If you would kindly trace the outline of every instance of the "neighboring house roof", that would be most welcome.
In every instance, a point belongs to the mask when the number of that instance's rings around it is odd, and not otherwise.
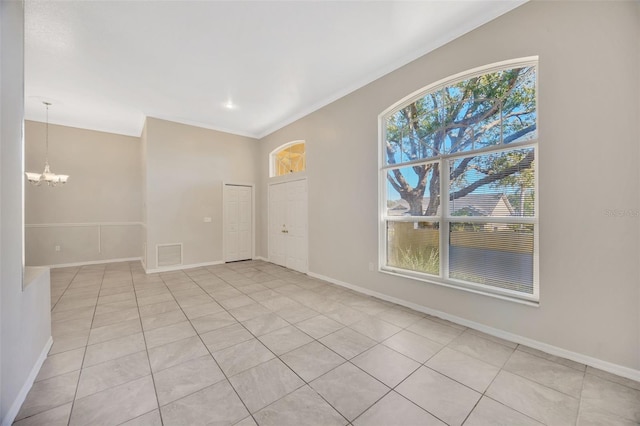
[[[506,196],[503,194],[469,194],[449,202],[454,216],[515,216],[516,212]],[[393,216],[398,216],[408,214],[409,206],[405,200],[401,199],[393,201],[394,204],[389,206],[388,213]],[[429,204],[429,197],[424,197],[422,201],[422,208],[424,212]],[[440,215],[440,207],[438,207],[437,215]]]

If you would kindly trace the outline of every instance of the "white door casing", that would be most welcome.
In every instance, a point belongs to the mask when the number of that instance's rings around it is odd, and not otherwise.
[[[252,259],[253,239],[253,190],[252,186],[242,185],[224,184],[224,210],[223,225],[224,261],[228,262],[233,261]]]

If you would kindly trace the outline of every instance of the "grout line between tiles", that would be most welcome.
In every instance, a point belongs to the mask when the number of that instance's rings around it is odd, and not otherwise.
[[[377,311],[376,305],[365,304],[361,307],[367,311],[361,311],[358,307],[354,307],[352,303],[357,303],[356,296],[362,296],[355,293],[348,293],[348,303],[342,303],[341,298],[331,298],[331,292],[324,291],[327,287],[323,285],[312,286],[313,282],[308,285],[298,285],[297,283],[305,275],[293,275],[289,273],[283,268],[281,270],[269,269],[267,272],[258,267],[269,265],[267,262],[256,265],[255,269],[253,266],[245,268],[231,267],[227,267],[227,269],[215,268],[202,268],[202,272],[199,272],[201,268],[197,268],[192,275],[183,270],[165,274],[151,274],[159,277],[159,281],[139,281],[138,285],[155,283],[162,284],[165,289],[171,294],[171,300],[176,303],[179,309],[194,330],[200,341],[205,347],[222,373],[223,378],[230,384],[229,378],[213,355],[212,351],[204,342],[202,335],[215,330],[219,330],[225,327],[218,328],[201,333],[196,330],[193,324],[192,319],[187,316],[185,310],[176,297],[177,294],[181,299],[183,295],[185,298],[205,296],[213,302],[217,303],[223,310],[219,312],[224,312],[234,318],[234,320],[258,342],[267,348],[274,357],[273,359],[277,359],[282,363],[304,383],[302,386],[309,386],[316,394],[320,396],[325,403],[338,413],[350,424],[369,410],[384,398],[391,392],[395,392],[403,398],[408,401],[437,418],[434,414],[423,408],[395,390],[417,371],[421,368],[424,367],[454,382],[474,391],[481,395],[473,407],[467,414],[464,421],[466,422],[471,414],[476,410],[480,401],[485,397],[521,414],[531,419],[531,417],[510,406],[504,404],[489,397],[486,393],[493,385],[499,374],[503,371],[508,372],[545,388],[553,390],[567,396],[578,400],[578,407],[576,415],[576,422],[579,417],[582,406],[582,395],[585,379],[588,373],[586,369],[582,371],[574,368],[574,370],[582,372],[582,381],[581,385],[580,396],[576,397],[557,390],[550,387],[537,381],[513,372],[509,372],[505,367],[511,358],[520,349],[518,344],[514,348],[473,333],[475,337],[491,342],[491,343],[508,347],[512,350],[507,359],[500,367],[494,366],[499,369],[485,388],[483,392],[479,392],[460,382],[426,365],[432,358],[438,354],[445,348],[456,350],[450,346],[458,338],[469,331],[470,329],[464,328],[460,334],[445,344],[435,342],[441,347],[436,351],[423,362],[418,362],[419,366],[393,387],[388,386],[374,376],[353,363],[352,360],[356,357],[382,344],[388,349],[410,359],[413,359],[399,352],[392,348],[385,345],[384,342],[402,331],[413,333],[422,338],[433,341],[427,337],[409,330],[409,327],[424,319],[436,322],[438,325],[450,327],[447,323],[435,321],[433,317],[426,315],[420,315],[416,320],[408,322],[405,326],[397,325],[396,323],[388,321],[379,316],[397,307],[385,304],[383,310]],[[300,307],[313,310],[307,303],[311,303],[314,299],[310,294],[314,294],[329,302],[334,302],[349,309],[353,309],[369,317],[378,319],[399,328],[399,330],[381,341],[374,339],[375,345],[363,351],[328,371],[323,373],[320,377],[332,371],[345,363],[349,363],[390,389],[379,398],[371,404],[350,422],[332,405],[309,384],[318,378],[315,378],[308,382],[298,375],[287,363],[283,361],[282,356],[305,345],[303,345],[279,355],[261,342],[260,337],[278,330],[273,330],[258,336],[253,333],[215,297],[208,291],[214,291],[215,286],[207,286],[203,287],[198,281],[203,281],[215,277],[219,280],[221,285],[228,286],[241,293],[241,295],[249,298],[260,306],[264,306],[261,302],[253,298],[251,295],[257,292],[250,293],[246,293],[241,289],[256,284],[261,285],[265,275],[272,276],[274,280],[284,282],[283,285],[273,288],[265,286],[265,290],[257,290],[260,291],[271,291],[279,294],[272,297],[286,297],[297,303]],[[151,368],[149,353],[146,342],[146,331],[142,325],[141,307],[138,303],[138,290],[134,276],[134,272],[130,263],[127,272],[131,278],[138,316],[138,320],[140,324],[145,346],[145,350],[156,397],[156,401],[161,421],[163,421],[154,377],[155,373]],[[108,270],[108,265],[101,270],[100,286],[98,290],[98,295],[94,304],[89,331],[90,336],[98,308],[101,295],[105,289],[104,285]],[[78,390],[80,378],[82,377],[87,350],[90,346],[87,339],[87,344],[84,345],[84,351],[77,383],[69,414],[68,424],[70,423],[74,408]],[[64,297],[69,295],[68,291],[72,288],[73,281],[81,272],[83,268],[79,268],[75,272],[56,301],[52,303],[52,311],[60,302]],[[288,325],[305,334],[307,334],[298,328],[294,322],[282,318],[279,313],[283,309],[277,310],[273,310],[266,308],[272,313],[283,319]],[[232,384],[232,388],[253,420],[256,421],[254,414],[250,412],[244,401]],[[320,339],[326,337],[315,338],[311,336],[311,342],[305,343],[317,342],[327,349],[335,353],[335,351],[323,343]],[[299,387],[274,401],[257,411],[259,411],[277,402],[300,389]],[[189,295],[190,287],[195,286],[204,293],[203,294]],[[535,354],[526,353],[528,354],[547,361],[560,365],[565,365]],[[360,333],[350,327],[354,324],[347,325],[340,323],[344,328]],[[377,301],[377,299],[367,296],[363,301]],[[473,358],[486,363],[487,362],[467,353],[461,352]],[[177,400],[179,400],[202,390],[202,389],[183,396]],[[326,316],[326,311],[322,311],[317,314]],[[398,322],[404,323],[404,319],[398,317]],[[116,274],[113,277],[114,281],[121,274]],[[290,287],[285,290],[277,290],[282,287]],[[265,363],[263,362],[251,367],[254,368]],[[246,322],[260,316],[256,316],[244,321]],[[154,288],[154,286],[145,286],[145,289]],[[108,341],[127,336],[120,336],[106,341]],[[119,301],[106,303],[101,305],[108,305]],[[345,359],[340,354],[336,354],[342,359]],[[224,273],[219,276],[216,271]],[[123,272],[119,268],[114,271]],[[232,347],[243,342],[228,346]],[[259,281],[253,278],[259,276]],[[309,299],[304,297],[309,293]],[[323,302],[322,307],[328,307]],[[374,315],[367,313],[375,311]],[[180,294],[183,290],[187,294]],[[104,297],[112,296],[110,293]],[[253,280],[253,284],[247,282]],[[113,295],[121,294],[120,292]],[[296,286],[299,290],[295,290]]]
[[[84,352],[81,364],[80,365],[80,370],[78,376],[78,380],[77,380],[73,398],[71,402],[71,408],[69,413],[69,417],[67,422],[67,426],[69,426],[73,415],[78,390],[80,381],[83,371],[88,345],[88,341],[91,333],[89,331],[89,335],[87,338],[87,344],[84,348]],[[97,298],[94,306],[94,310],[89,330],[91,330],[91,326],[95,317],[97,304]],[[106,265],[102,273],[102,277],[100,283],[101,288],[106,271]]]
[[[149,350],[147,346],[146,340],[146,336],[144,332],[144,328],[142,322],[142,318],[140,314],[140,307],[138,301],[137,292],[135,288],[135,283],[133,284],[136,304],[138,311],[138,319],[140,323],[140,326],[145,348],[145,352],[151,378],[154,390],[155,397],[157,408],[161,423],[161,425],[164,425],[164,421],[162,416],[162,412],[160,408],[160,402],[159,404],[158,394],[155,382],[155,378],[153,370],[151,364],[149,354]],[[129,419],[128,421],[133,419]],[[133,282],[133,275],[132,280]]]
[[[74,275],[73,276],[69,281],[69,282],[65,287],[65,288],[61,294],[58,297],[55,303],[51,307],[51,311],[53,311],[55,307],[59,302],[62,297],[66,292],[73,281],[78,274],[81,268],[78,268]]]
[[[230,381],[226,373],[221,367],[211,351],[205,343],[202,338],[199,332],[195,328],[192,323],[190,318],[185,313],[183,308],[176,299],[176,303],[178,304],[179,308],[185,316],[194,330],[201,343],[206,349],[209,354],[218,367],[224,378],[233,390],[237,397],[241,402],[249,414],[255,422],[253,415],[242,398],[240,396],[235,388]],[[202,389],[195,391],[176,400],[176,401],[187,397],[203,390],[218,383],[217,382]],[[196,282],[191,279],[192,282],[204,291],[200,285]],[[216,300],[212,297],[205,291],[208,297],[215,301]],[[228,311],[221,304],[220,306],[228,313]],[[165,405],[173,403],[173,401]],[[171,289],[168,290],[171,291]]]

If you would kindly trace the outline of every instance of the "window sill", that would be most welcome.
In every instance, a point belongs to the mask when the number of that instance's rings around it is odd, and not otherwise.
[[[467,286],[451,282],[442,281],[436,278],[437,277],[431,278],[429,276],[417,273],[413,274],[403,270],[385,267],[379,267],[378,271],[382,273],[398,277],[405,278],[454,289],[468,292],[480,295],[508,301],[533,307],[540,307],[540,300],[526,299],[513,296],[484,290],[483,288],[471,287],[474,285],[470,284]]]

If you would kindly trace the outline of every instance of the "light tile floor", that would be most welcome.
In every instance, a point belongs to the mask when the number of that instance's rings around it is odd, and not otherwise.
[[[640,425],[640,384],[523,346],[320,281],[262,261],[249,261],[145,276],[140,263],[120,263],[51,270],[53,347],[16,419],[16,425],[195,425],[199,424],[276,425],[519,425]]]

